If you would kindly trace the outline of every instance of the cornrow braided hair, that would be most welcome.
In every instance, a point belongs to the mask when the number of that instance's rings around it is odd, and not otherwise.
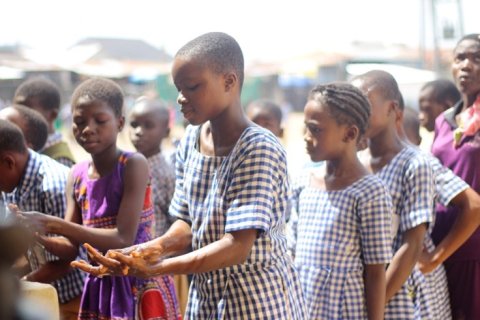
[[[370,114],[370,104],[368,100],[362,92],[351,84],[345,83],[330,83],[332,84],[320,85],[316,85],[310,92],[308,99],[313,100],[327,105],[329,111],[339,124],[343,124],[354,125],[358,127],[361,136],[365,133],[368,126]]]

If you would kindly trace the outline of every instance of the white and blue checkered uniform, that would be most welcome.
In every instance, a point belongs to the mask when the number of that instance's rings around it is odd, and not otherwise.
[[[221,239],[226,233],[254,228],[259,231],[258,236],[245,263],[210,272],[193,275],[185,319],[306,319],[305,306],[299,281],[291,259],[287,254],[285,231],[285,215],[289,185],[287,175],[285,151],[273,134],[257,126],[250,127],[245,130],[229,156],[223,157],[210,157],[201,154],[195,147],[199,137],[200,127],[189,126],[177,150],[176,165],[176,188],[170,208],[171,214],[190,223],[192,231],[192,248],[196,250]]]
[[[367,319],[364,279],[364,266],[368,264],[387,264],[391,258],[391,226],[392,204],[388,191],[380,179],[373,175],[367,175],[344,189],[327,191],[310,186],[310,175],[303,175],[299,184],[295,183],[292,198],[292,215],[288,225],[289,250],[293,256],[299,275],[308,310],[308,319]]]
[[[394,209],[394,220],[398,220],[398,228],[395,233],[393,247],[393,254],[402,246],[402,233],[423,223],[432,224],[434,217],[433,210],[434,200],[436,193],[434,189],[434,177],[431,160],[423,154],[417,148],[408,146],[403,149],[385,166],[377,174],[389,188],[392,197]],[[386,308],[385,319],[451,319],[449,304],[448,292],[444,270],[441,266],[428,275],[423,275],[416,266],[406,282],[388,303]],[[429,250],[433,249],[433,243],[428,231],[424,240],[424,246]]]
[[[17,187],[10,194],[2,193],[5,203],[14,203],[23,211],[36,211],[58,217],[63,218],[66,210],[66,198],[65,191],[69,168],[63,165],[47,156],[39,154],[29,149],[29,157],[25,171]],[[60,302],[64,303],[80,295],[83,289],[83,275],[79,269],[72,269],[67,275],[51,283],[57,290]],[[32,259],[29,260],[32,270],[36,270],[39,266],[32,254]],[[45,251],[46,261],[54,261],[59,258]]]
[[[435,184],[435,203],[439,203],[446,207],[449,205],[453,198],[468,188],[470,186],[448,168],[442,165],[438,159],[430,154],[426,154],[432,168]],[[448,291],[446,275],[443,265],[441,265],[430,273],[424,276],[433,296],[430,300],[430,304],[435,311],[437,315],[445,316],[441,319],[448,319],[451,312]],[[429,237],[425,237],[424,246],[430,253],[435,249],[432,239]],[[429,227],[428,234],[431,234],[434,224],[433,222]],[[433,211],[435,214],[435,205]]]
[[[454,198],[459,194],[469,188],[469,185],[452,171],[448,168],[442,165],[440,161],[434,156],[430,154],[426,154],[429,160],[432,167],[433,172],[435,181],[435,199],[436,203],[439,203],[446,207],[449,205],[453,198]]]

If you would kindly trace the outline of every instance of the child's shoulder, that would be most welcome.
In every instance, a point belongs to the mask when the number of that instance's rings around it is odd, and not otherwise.
[[[283,147],[276,136],[268,130],[256,125],[254,126],[247,127],[241,136],[237,144],[238,144],[239,149],[252,151],[253,150],[271,150],[280,154],[285,155],[285,151]]]
[[[432,166],[432,160],[428,156],[428,155],[421,151],[419,148],[411,146],[406,146],[399,155],[403,163],[404,171],[411,170],[427,169],[431,170]]]
[[[391,197],[387,187],[383,181],[377,175],[373,174],[368,174],[353,183],[349,188],[351,193],[355,195],[356,197],[365,201],[369,201],[376,198]]]

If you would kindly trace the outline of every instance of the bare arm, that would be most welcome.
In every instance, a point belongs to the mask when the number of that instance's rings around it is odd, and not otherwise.
[[[370,265],[365,265],[365,284],[366,302],[368,319],[380,319],[378,320],[384,319],[385,301],[386,283],[385,264],[372,264]]]
[[[115,250],[109,250],[105,256],[103,255],[87,244],[85,245],[92,259],[100,264],[100,266],[93,266],[85,261],[73,261],[72,266],[76,267],[86,272],[99,276],[113,274],[122,275],[126,274],[125,268],[119,261],[112,259],[118,253],[125,255],[133,255],[140,260],[152,265],[157,263],[161,259],[170,256],[185,253],[191,246],[191,241],[192,237],[190,225],[182,220],[176,220],[164,235],[139,245],[134,245],[126,248]]]
[[[386,303],[397,293],[408,278],[417,262],[423,248],[423,241],[427,228],[427,224],[421,224],[403,233],[403,242],[400,248],[398,249],[386,271]]]
[[[143,277],[150,277],[165,274],[179,274],[202,273],[224,268],[245,262],[249,255],[252,246],[257,236],[258,231],[254,229],[248,229],[225,234],[221,239],[192,252],[183,255],[154,262],[149,262],[141,256],[116,254],[114,258],[129,267],[129,271],[131,275]]]
[[[111,229],[101,228],[93,228],[82,225],[81,211],[74,200],[73,179],[71,174],[67,182],[67,211],[64,220],[49,216],[41,216],[35,215],[36,219],[42,220],[46,232],[58,234],[65,236],[74,244],[83,243],[87,242],[103,252],[109,249],[122,248],[132,245],[136,235],[138,226],[140,219],[140,213],[143,207],[146,187],[148,182],[148,166],[144,156],[137,154],[129,159],[126,165],[124,173],[124,185],[123,194],[116,220],[117,226]]]
[[[25,280],[44,283],[50,283],[66,275],[70,270],[70,262],[63,259],[54,261],[50,261],[46,263],[39,268],[31,272],[24,277]]]
[[[432,271],[436,268],[455,252],[475,231],[480,225],[480,197],[473,189],[468,188],[452,199],[451,203],[461,209],[451,229],[442,241],[438,244],[433,252],[423,254],[419,262],[419,268],[424,273],[428,273]]]

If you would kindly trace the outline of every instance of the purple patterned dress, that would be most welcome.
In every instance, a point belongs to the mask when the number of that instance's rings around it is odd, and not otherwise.
[[[125,277],[107,276],[100,278],[88,274],[85,282],[79,315],[79,319],[181,319],[180,315],[172,277],[166,276],[148,279],[141,279],[133,277]],[[114,228],[116,224],[116,216],[118,212],[123,192],[123,171],[128,160],[133,153],[123,152],[119,158],[118,164],[109,175],[96,179],[90,179],[88,175],[89,161],[81,162],[73,167],[74,183],[74,193],[75,199],[82,212],[83,225],[94,228]],[[146,193],[145,200],[136,237],[135,244],[142,243],[152,238],[152,225],[154,218],[151,196],[150,185]]]
[[[472,319],[480,319],[480,229],[477,229],[469,239],[450,257],[443,263],[446,269],[452,308],[453,318]],[[458,148],[453,148],[453,131],[457,126],[454,118],[462,109],[463,104],[461,102],[442,114],[436,120],[435,137],[432,147],[432,153],[440,160],[442,164],[450,169],[472,187],[476,192],[480,192],[480,131],[473,136],[463,137]],[[440,205],[437,208],[437,216],[432,235],[435,243],[439,243],[449,231],[459,213],[459,208],[452,206],[446,208]]]

